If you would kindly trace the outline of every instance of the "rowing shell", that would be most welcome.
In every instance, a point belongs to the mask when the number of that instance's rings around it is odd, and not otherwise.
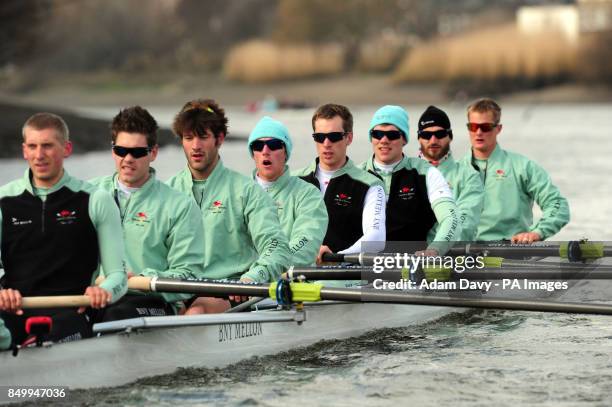
[[[22,349],[16,358],[9,352],[0,352],[0,384],[7,386],[31,385],[42,386],[62,386],[72,389],[122,385],[144,377],[171,373],[180,367],[222,367],[255,356],[270,355],[323,340],[340,339],[357,336],[374,329],[403,327],[425,323],[463,309],[432,306],[385,304],[324,302],[304,305],[304,311],[257,310],[243,313],[139,318],[95,327],[121,332],[79,341],[52,345],[48,347]]]

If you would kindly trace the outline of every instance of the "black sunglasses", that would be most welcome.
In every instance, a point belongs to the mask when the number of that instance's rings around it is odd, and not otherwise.
[[[128,147],[113,145],[112,149],[115,154],[120,157],[126,157],[129,153],[135,158],[141,158],[146,156],[150,153],[151,149],[150,147]]]
[[[265,145],[267,145],[269,149],[273,151],[281,149],[285,146],[284,142],[278,139],[271,139],[267,140],[256,140],[251,143],[251,147],[253,151],[257,151],[258,152],[262,151]]]
[[[442,130],[431,131],[419,130],[418,133],[418,138],[423,138],[421,139],[430,140],[434,135],[437,139],[441,139],[446,137],[450,135],[449,130],[441,129]]]
[[[386,136],[388,140],[392,141],[401,138],[403,133],[401,131],[397,130],[386,130],[388,131],[380,130],[372,130],[371,129],[370,134],[374,139],[380,140]]]
[[[320,143],[324,143],[324,142],[326,138],[330,140],[330,142],[335,143],[341,140],[345,137],[346,133],[344,132],[331,132],[329,133],[313,133],[312,136],[315,142]]]

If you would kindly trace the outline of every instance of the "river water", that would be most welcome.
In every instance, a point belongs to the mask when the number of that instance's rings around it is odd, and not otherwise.
[[[475,311],[448,317],[422,326],[373,332],[350,340],[330,340],[294,352],[251,360],[226,369],[192,369],[118,388],[73,393],[69,404],[100,405],[265,405],[282,406],[290,404],[319,406],[338,405],[422,405],[487,406],[491,405],[612,406],[612,321],[610,317],[519,312]],[[504,128],[498,140],[503,148],[519,152],[535,160],[547,170],[570,204],[571,222],[554,239],[565,240],[587,237],[592,240],[612,241],[612,180],[610,176],[612,151],[612,104],[596,105],[505,105],[502,120]],[[310,110],[278,112],[271,115],[287,124],[295,143],[290,165],[294,168],[306,165],[316,153],[310,137]],[[74,155],[66,161],[67,170],[83,178],[108,174],[114,169],[109,151]],[[368,122],[376,107],[363,107],[352,110],[355,117],[355,138],[348,155],[357,162],[365,160],[371,152],[367,137]],[[462,157],[468,149],[464,106],[440,106],[448,112],[455,129],[452,148],[456,157]],[[226,165],[248,174],[253,166],[244,142],[226,142],[220,151]],[[171,146],[162,149],[154,165],[161,179],[166,179],[184,167],[184,160],[181,148]],[[228,108],[231,133],[247,134],[260,117],[236,108]],[[0,184],[23,174],[25,162],[17,160],[1,160]],[[405,151],[412,156],[416,152],[415,123],[426,106],[406,106],[411,118],[410,141]],[[150,109],[161,125],[169,126],[177,107],[155,107]],[[90,115],[109,118],[118,110],[92,107],[80,109]]]

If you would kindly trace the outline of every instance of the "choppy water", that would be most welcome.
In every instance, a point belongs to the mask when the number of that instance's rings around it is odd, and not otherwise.
[[[118,388],[73,393],[69,404],[96,405],[266,405],[398,405],[410,403],[416,405],[488,406],[493,405],[612,406],[612,317],[515,312],[479,311],[449,317],[418,327],[379,331],[344,341],[331,340],[293,352],[251,360],[223,369],[191,369]],[[502,147],[528,155],[545,167],[570,203],[572,221],[556,236],[558,240],[588,237],[594,240],[612,240],[612,180],[611,176],[612,137],[611,104],[603,105],[505,106],[503,116],[504,129],[499,140]],[[311,110],[272,114],[288,125],[294,140],[292,167],[305,166],[314,155],[309,126]],[[68,171],[85,178],[106,174],[113,170],[109,152],[73,156],[67,162]],[[348,153],[357,162],[366,159],[370,152],[366,134],[368,122],[375,107],[354,109],[356,137]],[[456,156],[463,156],[468,148],[464,109],[458,106],[441,106],[447,109],[455,128],[453,147]],[[184,166],[182,151],[175,146],[162,149],[155,166],[161,179],[166,179]],[[243,143],[226,143],[220,151],[226,165],[247,173],[253,168]],[[247,114],[238,109],[229,109],[230,125],[235,132],[248,133],[260,117]],[[22,160],[5,160],[0,163],[0,184],[21,175],[24,167]],[[168,124],[176,108],[151,109],[162,124]],[[407,154],[414,154],[417,149],[412,125]],[[426,106],[409,107],[412,124]],[[109,118],[116,110],[91,109],[98,115]]]

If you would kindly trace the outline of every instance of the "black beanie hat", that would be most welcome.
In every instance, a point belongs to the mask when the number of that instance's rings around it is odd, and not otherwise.
[[[426,128],[435,126],[439,126],[444,129],[449,131],[449,136],[452,138],[451,124],[449,118],[445,112],[438,108],[432,105],[430,105],[421,116],[418,123],[418,130],[420,131]]]

